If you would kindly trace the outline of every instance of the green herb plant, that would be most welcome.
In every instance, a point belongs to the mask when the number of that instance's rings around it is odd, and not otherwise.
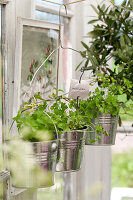
[[[63,95],[59,96],[55,94],[50,95],[48,100],[42,100],[42,99],[39,94],[38,94],[33,97],[33,98],[28,104],[28,102],[19,110],[17,116],[13,119],[17,122],[17,126],[18,130],[21,134],[23,139],[27,141],[36,142],[42,141],[44,140],[55,139],[56,137],[57,132],[60,134],[64,131],[81,130],[86,127],[87,123],[88,125],[90,121],[89,115],[88,118],[84,116],[79,108],[77,110],[77,103],[75,100],[71,100],[62,96]],[[41,103],[36,102],[41,99]],[[45,135],[42,134],[44,133]]]
[[[87,100],[80,100],[77,105],[77,99],[69,99],[62,95],[58,95],[54,93],[52,95],[51,94],[47,100],[42,98],[39,93],[37,94],[19,110],[17,115],[14,119],[17,123],[18,130],[22,134],[22,138],[27,141],[35,142],[40,141],[55,139],[57,134],[62,134],[63,130],[67,132],[77,130],[81,130],[88,127],[92,124],[92,120],[96,119],[100,113],[110,114],[113,116],[117,116],[119,112],[120,106],[127,101],[127,97],[125,95],[122,101],[120,97],[124,89],[125,88],[117,87],[116,86],[117,83],[115,79],[111,78],[112,84],[110,84],[110,78],[107,74],[105,77],[102,73],[101,77],[98,81],[99,85],[94,92],[89,92]],[[107,131],[106,131],[98,124],[94,127],[97,134],[97,140],[101,139],[101,132],[106,135],[108,135]],[[127,89],[130,90],[131,86],[127,83]],[[104,90],[108,87],[108,91]],[[95,141],[89,141],[93,143]]]

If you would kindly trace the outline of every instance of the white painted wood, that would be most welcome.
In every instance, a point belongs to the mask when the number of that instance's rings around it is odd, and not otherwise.
[[[44,12],[51,13],[52,14],[59,15],[59,8],[58,8],[55,6],[45,5],[41,3],[37,2],[36,5],[36,10],[38,10]],[[70,18],[73,17],[73,12],[72,11],[68,9],[67,11],[67,15],[65,10],[63,6],[60,13],[61,15],[62,16]]]
[[[52,29],[58,31],[58,35],[59,33],[59,25],[55,23],[46,22],[32,19],[24,18],[19,18],[21,17],[17,18],[17,24],[16,41],[16,54],[15,59],[16,57],[15,64],[14,87],[14,99],[13,110],[13,114],[15,117],[19,109],[20,105],[20,98],[21,80],[21,74],[22,56],[22,51],[23,29],[24,26],[32,27],[37,28],[43,28],[44,30],[47,29]]]
[[[13,101],[14,81],[14,75],[15,57],[15,53],[16,33],[16,27],[17,17],[20,16],[25,17],[29,17],[33,16],[33,11],[32,11],[34,0],[22,0],[24,1],[16,0],[10,0],[2,9],[2,14],[3,18],[2,25],[2,31],[5,30],[4,34],[2,34],[2,37],[3,43],[2,43],[4,51],[3,53],[4,57],[3,61],[3,67],[5,70],[3,74],[4,75],[3,84],[4,84],[3,89],[3,101],[3,106],[4,110],[3,114],[3,123],[5,126],[9,126],[12,122],[13,110]],[[10,180],[5,183],[4,184],[4,200],[9,200],[10,198],[10,191],[11,193],[10,186]],[[32,193],[32,194],[29,199],[29,195],[28,191],[25,193],[21,194],[21,199],[26,200],[30,200],[28,199],[35,200],[36,198],[36,193]],[[15,198],[19,200],[19,197]]]

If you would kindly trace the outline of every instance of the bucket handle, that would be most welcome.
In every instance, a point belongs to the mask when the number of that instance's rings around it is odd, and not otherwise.
[[[47,115],[51,120],[53,123],[57,136],[57,142],[59,139],[59,134],[57,128],[50,115],[44,111],[42,112]]]

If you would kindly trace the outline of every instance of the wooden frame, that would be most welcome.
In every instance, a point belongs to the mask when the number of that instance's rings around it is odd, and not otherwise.
[[[16,44],[16,48],[15,65],[14,82],[14,98],[13,113],[14,117],[16,115],[20,105],[20,96],[21,78],[21,74],[22,56],[22,48],[23,36],[23,32],[24,26],[37,28],[41,28],[45,30],[47,29],[51,29],[57,31],[58,33],[58,43],[57,47],[59,44],[59,37],[60,33],[59,26],[58,24],[52,23],[36,20],[24,18],[18,18],[17,23],[17,27]],[[60,64],[60,60],[62,59],[59,59],[60,56],[58,56],[59,62],[58,65]],[[59,53],[57,54],[60,54],[60,50]]]
[[[37,2],[36,1],[35,8],[36,6],[36,10],[49,13],[57,15],[59,15],[59,9],[54,6],[50,5],[45,5],[41,3]],[[69,18],[73,17],[73,13],[69,8],[67,11],[67,15],[65,9],[63,6],[60,13],[62,17],[63,16]]]

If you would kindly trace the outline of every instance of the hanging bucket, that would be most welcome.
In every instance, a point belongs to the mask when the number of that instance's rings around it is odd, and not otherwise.
[[[92,127],[91,125],[86,133],[86,139],[85,144],[88,145],[104,146],[105,145],[114,145],[115,143],[116,134],[117,130],[118,117],[119,116],[113,117],[109,114],[102,114],[104,113],[100,114],[98,118],[96,118],[92,123]],[[104,130],[102,131],[107,131],[108,133],[108,135],[103,134],[102,132],[99,134],[97,134],[96,130],[95,132],[95,127],[98,123],[101,127],[103,127]]]
[[[14,187],[29,188],[42,188],[49,187],[54,185],[54,175],[56,170],[57,152],[57,142],[56,140],[52,140],[50,141],[29,143],[30,146],[31,144],[32,149],[32,153],[30,154],[25,155],[25,166],[26,166],[24,171],[22,171],[22,176],[24,176],[20,179],[16,180],[13,179],[13,185]]]
[[[83,153],[85,142],[85,131],[83,130],[76,130],[78,131],[64,132],[62,133],[64,134],[59,134],[59,138],[58,155],[58,160],[56,168],[56,171],[59,172],[63,171],[64,172],[76,171],[80,169],[81,167],[81,163],[83,155]]]

